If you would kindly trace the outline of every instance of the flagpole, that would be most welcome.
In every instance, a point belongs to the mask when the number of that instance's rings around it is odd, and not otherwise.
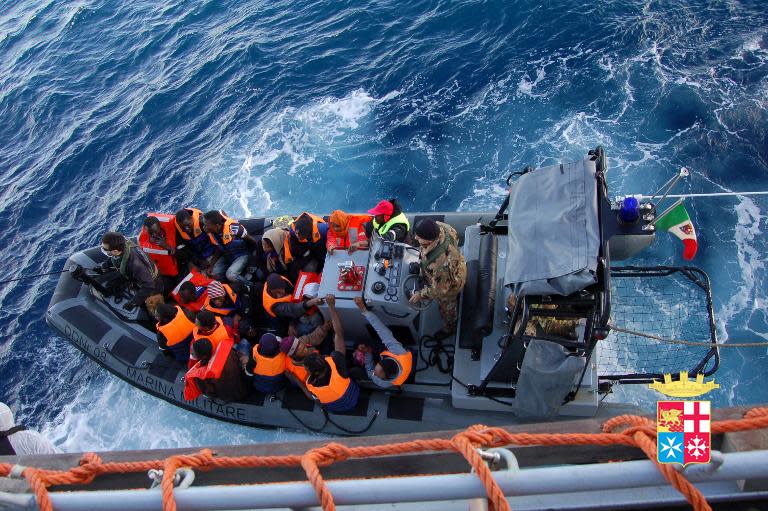
[[[669,183],[663,195],[659,201],[652,205],[652,212],[655,212],[668,196],[669,192],[674,188],[680,179],[689,175],[689,170],[685,167],[681,167],[681,168],[677,175],[672,178]],[[650,200],[653,200],[658,193],[660,193],[661,190],[655,194]]]
[[[655,218],[652,222],[643,227],[643,229],[648,230],[654,228],[655,224],[673,209],[682,203],[684,199],[680,198],[676,201],[662,213]]]

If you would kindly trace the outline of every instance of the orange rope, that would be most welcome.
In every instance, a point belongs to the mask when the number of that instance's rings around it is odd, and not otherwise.
[[[261,468],[301,466],[315,490],[323,509],[327,511],[335,511],[334,500],[319,468],[352,458],[363,458],[430,451],[453,451],[461,454],[473,469],[486,489],[490,509],[497,511],[510,511],[510,505],[476,448],[486,447],[545,445],[550,446],[577,445],[623,445],[636,447],[642,450],[674,488],[684,496],[696,511],[712,511],[700,491],[671,465],[657,463],[656,430],[654,421],[640,416],[623,415],[608,420],[602,425],[602,433],[550,434],[511,433],[503,429],[475,425],[449,439],[428,439],[381,445],[350,447],[334,442],[308,451],[302,455],[218,457],[208,448],[192,454],[172,456],[164,460],[105,463],[94,453],[83,454],[79,466],[65,471],[48,470],[28,467],[21,472],[34,492],[38,508],[43,511],[54,511],[47,488],[51,486],[91,483],[98,475],[143,472],[153,469],[163,469],[162,491],[164,511],[176,511],[173,482],[177,468],[186,467],[203,470],[218,468]],[[768,407],[750,409],[741,419],[711,422],[711,433],[717,434],[768,428]],[[12,464],[0,464],[0,477],[7,477],[13,468]]]

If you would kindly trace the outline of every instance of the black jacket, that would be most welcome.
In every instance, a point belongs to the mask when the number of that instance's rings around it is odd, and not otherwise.
[[[155,277],[156,271],[154,265],[148,257],[139,247],[133,246],[128,246],[129,254],[126,266],[126,272],[125,276],[137,289],[131,302],[137,306],[143,304],[147,297],[156,294],[163,294],[164,290],[162,278],[158,273]],[[113,265],[119,270],[120,259],[110,259]]]

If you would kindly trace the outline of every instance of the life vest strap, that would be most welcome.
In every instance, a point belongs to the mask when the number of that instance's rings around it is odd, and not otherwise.
[[[4,431],[0,431],[0,438],[6,438],[15,433],[26,430],[27,429],[25,426],[21,425],[16,425]]]

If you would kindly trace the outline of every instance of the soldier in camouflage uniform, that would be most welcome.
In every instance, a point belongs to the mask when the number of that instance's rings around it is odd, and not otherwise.
[[[443,330],[436,335],[449,335],[455,332],[457,321],[457,309],[458,295],[462,291],[466,278],[466,262],[458,247],[458,236],[456,230],[449,225],[429,219],[423,219],[415,228],[416,239],[421,247],[420,257],[421,273],[426,282],[425,287],[410,298],[410,303],[417,303],[423,299],[435,299],[438,303],[440,313],[444,323]]]

